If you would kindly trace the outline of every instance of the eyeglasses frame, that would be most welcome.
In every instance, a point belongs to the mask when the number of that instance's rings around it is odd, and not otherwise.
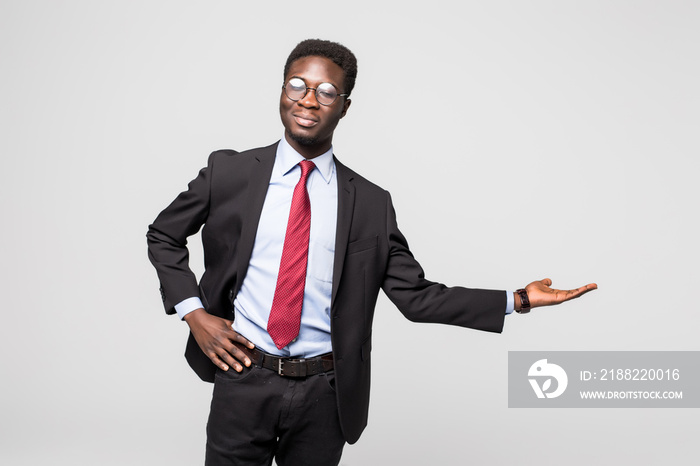
[[[317,88],[310,87],[306,86],[306,82],[301,78],[297,77],[294,77],[284,83],[283,84],[282,89],[288,99],[292,100],[293,102],[297,102],[305,98],[308,94],[308,90],[313,90],[315,98],[320,105],[329,106],[333,105],[336,101],[338,97],[346,97],[350,94],[337,94],[334,100],[328,104],[320,102],[316,93],[317,92]],[[292,79],[297,79],[301,80],[304,84],[306,88],[304,95],[298,99],[294,99],[289,96],[286,91],[286,87]],[[321,84],[329,84],[335,88],[337,93],[337,88],[334,84],[325,82]]]

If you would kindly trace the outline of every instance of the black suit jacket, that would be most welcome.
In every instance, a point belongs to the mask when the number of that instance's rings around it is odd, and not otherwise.
[[[496,332],[502,331],[507,297],[503,291],[481,290],[447,286],[426,280],[422,269],[409,250],[406,240],[399,230],[389,193],[358,175],[336,160],[338,187],[338,211],[331,307],[331,332],[336,378],[336,389],[340,419],[346,441],[354,444],[366,426],[369,404],[372,321],[380,287],[405,316],[412,321],[443,323]],[[239,153],[230,149],[211,153],[207,165],[180,195],[156,219],[148,230],[149,258],[157,269],[166,313],[175,314],[174,305],[189,297],[199,296],[209,313],[229,319],[234,317],[232,302],[239,290],[247,270],[278,144]],[[199,284],[188,266],[187,238],[202,227],[205,271]],[[186,352],[188,363],[203,380],[213,382],[216,368],[203,353],[190,334]]]

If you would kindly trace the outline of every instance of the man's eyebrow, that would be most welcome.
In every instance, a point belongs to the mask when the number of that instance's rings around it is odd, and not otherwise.
[[[306,79],[301,76],[297,75],[291,75],[293,76],[288,76],[290,77],[286,80],[288,81],[295,78],[301,79],[304,83],[308,85]],[[326,81],[322,81],[318,84],[327,83],[328,83],[332,85],[337,89],[340,89],[339,86],[330,80]]]

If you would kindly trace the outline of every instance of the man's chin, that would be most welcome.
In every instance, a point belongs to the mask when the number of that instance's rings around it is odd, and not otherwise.
[[[291,139],[297,143],[302,146],[316,146],[319,142],[319,138],[310,136],[305,136],[288,132]]]

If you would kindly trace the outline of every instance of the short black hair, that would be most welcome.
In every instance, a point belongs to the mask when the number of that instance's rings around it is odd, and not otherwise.
[[[341,44],[327,40],[315,39],[308,39],[299,43],[292,51],[287,59],[284,69],[284,75],[283,79],[285,79],[293,62],[301,58],[309,56],[321,56],[329,59],[343,69],[345,76],[343,93],[350,94],[354,87],[357,74],[357,61],[355,55],[346,47]]]

